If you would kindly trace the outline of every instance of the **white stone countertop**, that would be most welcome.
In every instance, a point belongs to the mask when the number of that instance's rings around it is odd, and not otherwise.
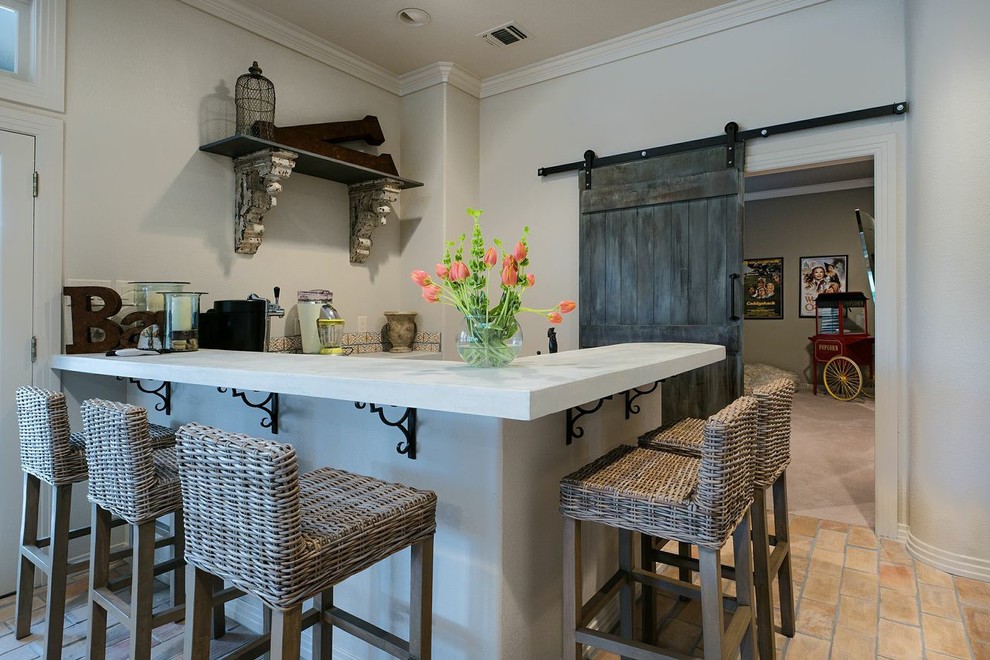
[[[532,420],[725,359],[724,347],[717,345],[681,343],[630,343],[519,358],[505,368],[479,369],[458,361],[426,360],[359,360],[352,357],[210,350],[137,357],[108,357],[102,354],[54,355],[50,366],[56,370],[260,391],[522,420]]]

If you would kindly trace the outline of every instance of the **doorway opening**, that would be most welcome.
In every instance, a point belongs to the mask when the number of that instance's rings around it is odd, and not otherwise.
[[[812,340],[818,329],[815,316],[817,294],[825,291],[862,292],[865,298],[865,329],[872,337],[875,318],[867,264],[863,256],[855,209],[874,214],[874,159],[868,156],[781,168],[746,175],[746,221],[744,235],[744,289],[743,352],[747,390],[781,374],[798,382],[792,425],[789,501],[790,513],[875,528],[875,414],[872,364],[852,365],[862,375],[862,393],[848,401],[834,399],[822,385],[824,363],[814,366]],[[861,357],[851,352],[851,356],[864,363]],[[818,394],[812,394],[816,379]],[[872,344],[865,352],[872,355]]]

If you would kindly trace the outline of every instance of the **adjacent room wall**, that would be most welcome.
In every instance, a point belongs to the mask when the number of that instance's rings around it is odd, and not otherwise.
[[[862,291],[868,300],[870,332],[874,334],[874,313],[854,211],[858,208],[873,215],[873,187],[857,189],[777,198],[746,202],[744,242],[744,259],[783,257],[784,305],[784,318],[779,320],[743,320],[743,356],[746,364],[767,364],[796,373],[805,382],[812,382],[811,358],[809,337],[816,331],[814,318],[798,318],[801,287],[799,265],[800,257],[836,255],[848,255],[847,291]]]

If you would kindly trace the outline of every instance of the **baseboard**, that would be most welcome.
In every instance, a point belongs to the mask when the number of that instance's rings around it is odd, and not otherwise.
[[[990,582],[990,560],[962,555],[933,546],[915,537],[907,529],[906,542],[906,547],[909,553],[918,560],[951,574]]]

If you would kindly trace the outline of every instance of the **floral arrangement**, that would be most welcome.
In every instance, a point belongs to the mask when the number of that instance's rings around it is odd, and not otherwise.
[[[493,239],[493,245],[486,246],[480,223],[481,210],[468,208],[467,213],[475,219],[468,257],[465,259],[464,233],[457,242],[448,240],[442,261],[435,266],[436,279],[424,270],[412,271],[411,279],[422,288],[421,295],[427,302],[449,304],[464,314],[468,333],[482,355],[477,362],[480,366],[495,366],[484,362],[501,362],[496,354],[505,350],[504,344],[519,331],[516,314],[524,311],[544,315],[551,324],[560,324],[563,319],[562,315],[573,311],[576,305],[572,300],[564,300],[552,308],[536,309],[522,306],[521,297],[523,292],[536,284],[535,274],[528,272],[530,263],[527,241],[529,226],[525,227],[521,238],[509,252],[499,239]],[[497,301],[493,306],[489,290],[493,282],[498,282]],[[496,280],[492,271],[499,262],[499,252],[501,252],[501,276]],[[458,351],[468,362],[474,364],[465,354],[459,341]],[[518,351],[519,347],[504,363],[512,359]]]

